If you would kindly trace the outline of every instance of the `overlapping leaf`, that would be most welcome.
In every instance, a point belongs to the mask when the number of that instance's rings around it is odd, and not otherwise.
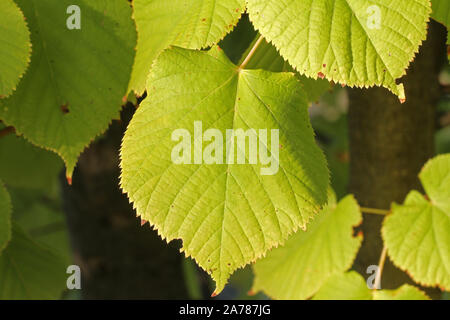
[[[361,222],[362,217],[358,205],[353,196],[347,196],[336,205],[335,194],[330,194],[328,205],[324,208],[310,225],[306,232],[300,231],[289,238],[284,246],[270,251],[265,258],[257,261],[254,266],[255,277],[253,291],[261,290],[272,298],[281,299],[305,299],[312,296],[331,275],[342,273],[351,266],[362,241],[362,237],[353,238],[353,227]]]
[[[79,154],[94,137],[103,132],[114,117],[118,117],[122,99],[126,91],[134,55],[135,37],[135,30],[131,17],[131,8],[126,0],[73,1],[69,0],[17,0],[25,15],[31,31],[33,52],[29,69],[20,83],[14,95],[8,98],[0,100],[0,118],[6,123],[15,127],[17,132],[35,144],[55,151],[65,160],[68,176],[71,175]],[[66,23],[68,18],[67,9],[71,4],[77,4],[81,11],[81,29],[68,30]]]
[[[0,99],[10,95],[16,87],[20,79],[24,73],[28,65],[31,51],[30,34],[26,24],[24,16],[13,0],[2,0],[0,3],[0,87]]]
[[[208,271],[216,282],[216,294],[222,290],[230,274],[236,269],[260,257],[270,248],[283,243],[287,237],[299,227],[303,228],[326,200],[326,191],[328,184],[328,172],[323,154],[315,143],[308,116],[306,95],[293,74],[253,70],[244,70],[232,64],[219,48],[215,47],[210,51],[204,52],[175,48],[163,52],[152,67],[147,90],[150,94],[139,107],[126,132],[121,149],[121,185],[141,217],[156,226],[162,237],[168,240],[179,238],[183,239],[183,249],[187,256],[192,256],[202,268]],[[259,144],[257,155],[279,153],[278,161],[271,162],[280,166],[269,175],[261,175],[261,169],[269,167],[258,162],[249,165],[250,152],[246,153],[245,164],[227,164],[223,157],[226,153],[219,136],[199,147],[200,136],[195,137],[193,150],[182,153],[190,157],[196,149],[218,157],[217,163],[176,164],[171,160],[172,149],[179,144],[171,139],[175,129],[185,129],[194,138],[194,120],[202,123],[203,132],[214,127],[226,138],[226,129],[267,129],[268,140]],[[270,130],[279,130],[279,143]],[[220,143],[215,152],[210,149],[216,142]],[[223,145],[231,145],[231,139],[226,139]]]
[[[10,186],[31,188],[44,190],[49,189],[56,177],[63,167],[63,162],[57,155],[49,151],[34,146],[21,137],[13,135],[10,135],[0,138],[0,178]]]
[[[284,58],[301,73],[313,78],[323,77],[345,85],[364,87],[377,85],[386,87],[398,96],[403,101],[405,97],[403,85],[397,85],[395,80],[402,76],[427,34],[427,23],[431,11],[430,0],[263,0],[246,0],[251,21],[263,36],[277,47]]]
[[[450,1],[446,0],[432,0],[432,17],[437,21],[443,24],[449,28],[450,26]]]
[[[12,239],[0,256],[0,299],[55,299],[59,298],[66,282],[66,267],[63,260],[57,255],[48,249],[36,243],[16,225],[13,225]]]
[[[429,297],[424,293],[415,287],[406,284],[395,290],[373,290],[369,289],[363,277],[356,272],[352,271],[342,274],[338,274],[330,277],[320,289],[318,293],[314,296],[313,300],[429,300]]]
[[[262,40],[261,44],[259,45],[252,58],[246,66],[247,69],[262,69],[274,72],[280,72],[284,71],[291,72],[295,72],[291,66],[281,57],[276,48],[265,40]],[[298,73],[295,73],[308,96],[309,102],[315,102],[328,90],[330,90],[331,86],[327,80],[323,79],[314,79],[303,76]],[[247,55],[257,40],[256,38],[255,41],[249,46],[248,50],[244,53],[243,58]]]
[[[430,286],[438,286],[450,291],[450,168],[450,153],[436,157],[427,163],[419,175],[428,198],[415,191],[411,191],[403,205],[393,205],[391,215],[386,218],[382,230],[382,235],[388,250],[389,257],[400,268],[407,271],[416,282]]]
[[[138,32],[138,40],[136,58],[129,87],[129,91],[133,90],[140,95],[144,92],[147,78],[152,63],[159,53],[170,45],[174,45],[191,49],[199,49],[208,47],[220,41],[237,23],[241,15],[245,10],[245,0],[152,0],[135,0],[133,4],[134,8],[134,15]]]
[[[8,243],[11,237],[11,202],[10,197],[8,193],[1,180],[0,181],[0,256],[2,251]]]

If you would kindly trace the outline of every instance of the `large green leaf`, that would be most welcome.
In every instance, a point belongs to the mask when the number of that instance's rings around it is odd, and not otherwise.
[[[8,243],[11,237],[11,202],[10,197],[8,193],[1,180],[0,181],[0,256],[2,251]]]
[[[66,162],[68,176],[70,176],[80,153],[93,138],[104,131],[113,118],[118,117],[123,97],[126,91],[133,60],[136,34],[131,17],[131,8],[126,0],[98,0],[94,1],[80,0],[18,0],[18,4],[24,12],[30,27],[33,46],[33,52],[29,69],[20,83],[14,95],[6,99],[0,100],[0,118],[6,123],[15,127],[17,132],[35,144],[56,151]],[[69,16],[66,11],[71,4],[77,4],[81,10],[81,29],[69,30],[65,24]]]
[[[378,85],[386,87],[398,96],[403,101],[405,97],[403,85],[397,85],[396,80],[405,74],[405,71],[427,34],[427,23],[431,10],[429,0],[260,0],[247,0],[248,11],[252,22],[262,35],[276,46],[283,57],[302,74],[314,78],[323,77],[345,85],[363,87]]]
[[[24,73],[29,63],[30,55],[31,51],[30,34],[23,15],[21,11],[12,0],[2,0],[0,3],[0,87],[0,99],[10,95],[16,87],[20,79]]]
[[[260,257],[270,248],[280,244],[299,227],[304,228],[325,201],[329,178],[324,156],[315,143],[308,115],[306,95],[292,73],[276,73],[260,70],[243,70],[231,63],[220,48],[214,47],[211,51],[205,52],[176,48],[164,51],[152,67],[147,89],[150,94],[138,109],[125,134],[121,151],[121,185],[141,217],[156,226],[162,237],[168,240],[182,238],[185,256],[192,256],[200,266],[211,274],[216,283],[216,294],[222,290],[230,274],[236,269]],[[260,174],[269,166],[257,161],[250,165],[247,156],[244,164],[225,164],[222,146],[217,147],[216,155],[220,164],[175,164],[171,159],[172,147],[179,145],[170,138],[175,129],[185,129],[194,137],[194,121],[201,121],[204,130],[215,128],[225,138],[227,129],[258,130],[267,129],[267,142],[260,138],[258,158],[270,151],[274,159],[279,152],[278,170],[271,175]],[[194,148],[208,155],[212,146],[222,138],[201,146],[197,135]],[[278,143],[271,130],[280,130]],[[184,153],[189,157],[195,150]],[[230,138],[223,145],[231,145]]]
[[[34,146],[21,137],[13,135],[10,135],[0,138],[0,177],[8,186],[25,187],[44,190],[50,188],[56,177],[63,167],[63,164],[56,154],[46,150]]]
[[[416,191],[410,191],[403,205],[392,205],[392,214],[385,219],[382,234],[391,260],[400,268],[407,271],[416,282],[430,286],[439,286],[444,289],[450,290],[450,160],[450,154],[446,154],[437,157],[429,161],[424,167],[420,175],[423,186],[427,193],[427,198]]]
[[[305,299],[313,295],[331,274],[342,273],[351,266],[362,241],[362,236],[353,237],[353,227],[361,223],[362,217],[357,202],[351,195],[346,197],[336,204],[335,194],[330,194],[328,204],[319,214],[311,224],[306,232],[300,231],[289,238],[284,246],[270,251],[265,258],[257,261],[254,266],[255,277],[253,291],[261,290],[272,298],[281,299]]]
[[[432,14],[432,18],[448,27],[449,29],[450,25],[450,1],[448,0],[432,0],[432,10],[433,10]]]
[[[0,299],[55,299],[59,298],[66,283],[66,266],[61,258],[48,249],[36,243],[16,225],[13,225],[13,229],[12,240],[0,256]]]
[[[245,0],[133,0],[134,14],[138,32],[138,40],[136,58],[129,87],[129,91],[133,90],[140,95],[145,91],[146,80],[153,61],[161,51],[170,45],[174,45],[191,49],[199,49],[208,47],[220,41],[237,23],[241,15],[245,10]]]
[[[406,284],[395,290],[373,290],[369,289],[363,277],[356,272],[352,271],[342,274],[338,274],[330,277],[313,298],[315,300],[429,300],[429,297],[424,293],[415,287]]]

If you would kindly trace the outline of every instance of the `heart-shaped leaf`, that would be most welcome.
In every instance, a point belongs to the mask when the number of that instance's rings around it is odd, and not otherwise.
[[[315,142],[309,119],[306,95],[292,73],[275,73],[259,70],[245,70],[231,63],[217,46],[210,51],[204,52],[175,48],[163,52],[152,67],[147,88],[149,95],[137,110],[126,132],[121,150],[121,185],[141,217],[156,227],[161,236],[169,241],[178,238],[182,239],[185,254],[194,258],[200,266],[211,274],[216,283],[215,295],[222,290],[230,274],[236,269],[260,257],[271,247],[281,244],[299,227],[304,228],[326,200],[326,192],[329,181],[325,158]]]

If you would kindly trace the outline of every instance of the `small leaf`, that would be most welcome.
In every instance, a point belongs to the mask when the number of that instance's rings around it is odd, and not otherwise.
[[[168,240],[182,238],[185,255],[194,257],[200,266],[211,274],[216,283],[215,295],[222,290],[230,274],[235,270],[262,256],[271,247],[281,244],[299,227],[304,229],[326,200],[326,191],[329,181],[325,158],[315,142],[308,115],[306,95],[293,74],[241,69],[230,62],[221,49],[215,47],[207,52],[193,51],[175,47],[162,53],[152,67],[147,89],[150,94],[139,107],[125,134],[121,150],[121,185],[141,217],[155,226],[162,237]],[[226,144],[231,145],[231,139],[222,140],[228,130],[250,130],[266,130],[268,140],[259,140],[257,159],[263,154],[279,154],[278,160],[272,162],[278,169],[273,168],[272,175],[260,174],[269,168],[258,160],[255,164],[249,164],[247,152],[244,164],[230,164],[224,157]],[[221,135],[217,151],[219,163],[207,164],[201,161],[194,165],[193,152],[202,155],[211,142],[199,146],[200,136],[193,131],[195,121],[200,122],[204,132],[209,129],[217,129]],[[192,151],[185,151],[192,164],[175,164],[171,157],[174,147],[180,144],[170,138],[176,129],[185,129],[189,145],[193,136],[196,145]],[[278,130],[279,141],[271,134],[272,130]]]
[[[313,298],[315,300],[429,300],[428,296],[416,287],[406,284],[394,290],[373,290],[369,289],[363,277],[355,271],[351,271],[349,272],[335,275],[329,278],[319,291]]]
[[[65,286],[66,280],[66,267],[63,260],[57,255],[48,249],[36,243],[17,226],[13,224],[12,240],[0,256],[0,299],[55,299],[59,298]]]
[[[406,100],[403,85],[397,85],[396,80],[403,76],[409,64],[413,59],[427,33],[427,24],[431,11],[430,0],[293,0],[289,1],[271,0],[247,0],[249,16],[255,27],[268,41],[273,43],[283,57],[300,73],[315,79],[324,77],[331,81],[350,86],[366,87],[378,85],[386,87],[399,97],[401,101]]]
[[[27,19],[31,33],[33,52],[29,69],[19,84],[15,93],[8,98],[0,100],[0,118],[8,125],[15,127],[17,133],[38,146],[54,151],[64,159],[67,169],[67,176],[71,176],[79,155],[92,140],[106,129],[113,118],[118,118],[123,96],[126,91],[133,60],[136,34],[129,3],[124,0],[99,0],[93,1],[81,0],[77,1],[81,16],[81,29],[68,30],[66,20],[70,17],[65,11],[74,2],[70,0],[17,0]]]
[[[154,60],[161,51],[173,45],[190,49],[199,49],[209,47],[218,42],[238,23],[241,15],[245,10],[245,0],[152,0],[133,0],[134,14],[138,32],[138,42],[135,62],[128,90],[134,90],[138,95],[142,95],[145,89],[148,74]]]
[[[411,191],[402,205],[393,204],[392,209],[392,214],[385,219],[382,231],[383,238],[390,258],[399,268],[408,272],[415,281],[423,285],[432,286],[439,286],[446,290],[450,290],[450,164],[450,153],[436,157],[427,163],[420,174],[420,178],[430,200],[428,200],[417,191]]]
[[[350,195],[346,197],[336,204],[335,195],[332,194],[327,205],[312,222],[306,232],[299,231],[288,239],[284,246],[270,251],[265,258],[257,261],[254,266],[255,278],[253,289],[254,293],[261,290],[272,298],[281,299],[305,299],[313,295],[332,274],[339,274],[351,267],[352,263],[361,244],[362,237],[353,238],[353,227],[363,222],[357,201]]]
[[[7,245],[11,238],[11,202],[10,197],[8,193],[1,180],[0,181],[0,256],[2,251]]]
[[[0,3],[0,87],[0,99],[9,96],[15,89],[20,79],[25,72],[30,60],[31,49],[30,34],[26,24],[25,19],[21,11],[15,3],[11,0],[2,0]]]

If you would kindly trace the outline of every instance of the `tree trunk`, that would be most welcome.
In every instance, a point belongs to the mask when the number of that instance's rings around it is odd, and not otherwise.
[[[398,98],[383,88],[359,89],[349,89],[350,100],[349,115],[350,149],[350,192],[355,195],[361,206],[384,209],[389,209],[391,202],[401,203],[409,191],[413,189],[421,190],[418,174],[426,161],[434,155],[434,139],[436,115],[435,106],[441,94],[441,90],[438,80],[438,75],[446,59],[446,29],[439,24],[430,22],[428,40],[423,44],[415,60],[411,65],[404,79],[407,101],[401,105]],[[365,214],[362,229],[364,236],[363,244],[354,265],[355,269],[365,276],[368,265],[377,265],[383,246],[380,233],[383,216]],[[390,261],[386,261],[382,279],[382,288],[396,288],[407,281],[412,282],[407,275],[394,267]]]
[[[183,256],[178,252],[179,244],[175,242],[168,245],[150,228],[148,223],[142,226],[127,198],[119,189],[119,147],[128,121],[120,122],[115,121],[105,136],[94,143],[84,152],[80,159],[73,178],[73,184],[70,188],[63,179],[63,197],[75,262],[81,268],[82,282],[82,297],[88,299],[188,299],[183,276],[182,263]],[[134,107],[130,107],[124,113],[130,118]]]

